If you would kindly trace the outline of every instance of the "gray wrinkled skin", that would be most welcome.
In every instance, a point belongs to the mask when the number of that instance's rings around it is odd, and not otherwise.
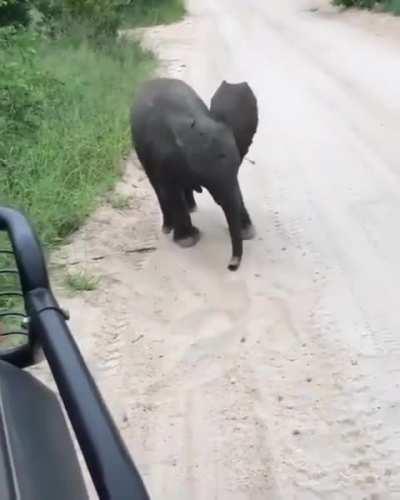
[[[200,237],[200,232],[192,225],[190,213],[196,209],[193,191],[201,192],[204,186],[224,211],[230,231],[232,246],[232,255],[235,260],[235,270],[239,267],[242,256],[243,235],[251,233],[252,224],[244,204],[237,177],[241,159],[232,129],[224,123],[214,118],[205,104],[190,86],[178,79],[158,78],[145,83],[138,93],[131,111],[131,124],[132,140],[139,159],[156,193],[163,216],[163,233],[173,232],[176,243],[185,248],[195,245]]]

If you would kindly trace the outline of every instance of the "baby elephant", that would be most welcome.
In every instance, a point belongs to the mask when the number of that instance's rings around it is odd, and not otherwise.
[[[237,270],[240,265],[243,251],[243,239],[254,236],[253,226],[245,206],[237,177],[242,158],[235,135],[234,127],[229,124],[229,118],[218,118],[211,113],[205,104],[192,88],[182,81],[176,79],[158,78],[145,83],[138,93],[131,111],[131,126],[133,145],[158,198],[163,216],[163,231],[167,233],[173,230],[174,239],[181,247],[190,247],[197,243],[201,234],[192,224],[189,211],[195,207],[193,191],[201,192],[203,187],[208,190],[215,201],[222,207],[228,223],[232,245],[232,256],[228,269]]]

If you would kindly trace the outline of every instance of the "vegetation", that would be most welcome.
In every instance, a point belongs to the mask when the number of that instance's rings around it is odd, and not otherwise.
[[[184,15],[184,4],[183,0],[134,0],[130,6],[125,11],[125,19],[123,22],[123,27],[136,26],[143,26],[160,24],[173,22],[180,18]]]
[[[98,202],[99,196],[112,186],[120,172],[121,159],[130,146],[128,112],[135,89],[140,81],[149,76],[155,65],[152,55],[143,51],[137,44],[117,36],[118,28],[173,21],[183,13],[183,0],[0,0],[0,205],[8,205],[23,210],[34,223],[43,242],[52,246],[78,227]],[[19,328],[19,318],[0,318],[0,348],[19,341],[1,333]],[[70,288],[86,290],[97,287],[97,280],[85,274],[67,276]],[[0,295],[0,311],[21,309],[23,305]],[[0,276],[0,291],[18,289],[12,275]],[[114,206],[125,207],[128,202],[115,198]],[[12,265],[0,256],[0,268]],[[0,234],[0,249],[7,245]]]
[[[4,58],[0,63],[7,70],[0,75],[0,134],[4,139],[0,145],[0,190],[2,201],[24,209],[37,224],[42,239],[49,244],[55,242],[77,228],[93,207],[99,194],[110,188],[119,172],[120,158],[129,145],[128,123],[127,116],[133,90],[138,81],[148,75],[153,65],[153,60],[135,45],[107,45],[96,51],[87,41],[75,46],[70,39],[53,40],[51,44],[34,39],[29,33],[11,35],[7,49],[1,51]],[[25,44],[35,48],[26,53]]]
[[[378,7],[382,8],[385,10],[390,11],[400,16],[400,0],[333,0],[334,5],[341,5],[347,7],[354,7],[365,8],[370,9]]]
[[[100,195],[111,187],[119,173],[121,158],[129,147],[128,112],[135,88],[140,81],[149,76],[155,63],[151,55],[141,50],[137,44],[117,38],[117,30],[122,24],[127,25],[127,18],[132,25],[171,21],[183,12],[181,0],[0,0],[0,156],[0,204],[7,204],[24,210],[34,222],[46,244],[54,244],[78,227],[94,207]]]
[[[79,271],[72,273],[68,273],[66,276],[66,283],[69,288],[74,292],[85,291],[92,291],[96,289],[99,283],[100,279],[97,277],[87,272],[83,271]]]

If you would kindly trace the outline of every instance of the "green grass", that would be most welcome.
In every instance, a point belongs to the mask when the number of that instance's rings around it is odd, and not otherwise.
[[[153,73],[156,63],[152,55],[141,50],[138,44],[113,37],[114,12],[109,12],[110,19],[102,12],[97,20],[90,16],[85,21],[82,17],[54,19],[40,27],[42,34],[56,34],[55,38],[40,37],[29,31],[0,28],[0,205],[8,205],[21,210],[31,219],[45,247],[60,243],[68,234],[77,229],[101,200],[101,196],[113,186],[121,171],[122,157],[130,149],[129,108],[139,83]],[[175,22],[184,14],[183,0],[136,0],[123,13],[123,28]],[[71,291],[95,290],[99,279],[85,272],[67,274],[66,282]],[[1,335],[3,331],[20,330],[20,319],[9,318],[0,320],[0,350],[24,341],[24,337]],[[24,311],[23,301],[0,297],[0,311],[15,310]],[[19,288],[15,277],[0,275],[0,291]],[[124,209],[129,207],[129,199],[115,196],[110,200],[113,208]],[[0,256],[0,268],[13,265]],[[0,249],[7,244],[0,233]]]
[[[95,290],[98,286],[99,282],[99,278],[85,271],[76,271],[78,272],[68,273],[65,280],[67,286],[70,290],[75,292],[86,291],[91,291]]]
[[[151,76],[156,64],[152,55],[142,50],[138,44],[99,33],[93,38],[89,20],[72,21],[67,29],[60,29],[61,36],[55,39],[35,39],[21,32],[4,44],[0,35],[0,66],[6,70],[0,78],[0,204],[6,204],[22,210],[33,222],[43,243],[51,246],[60,242],[69,234],[77,229],[98,204],[103,194],[112,188],[121,171],[122,157],[130,149],[129,112],[135,90],[141,81]],[[183,0],[137,0],[125,10],[125,26],[133,26],[171,22],[180,18],[184,12]]]
[[[50,43],[42,43],[37,47],[41,68],[61,83],[56,100],[49,97],[50,105],[42,117],[34,138],[22,136],[11,137],[5,161],[7,168],[0,172],[0,200],[25,211],[34,222],[45,244],[58,242],[81,224],[98,202],[98,197],[111,187],[120,173],[122,155],[130,148],[129,123],[129,109],[135,89],[140,81],[149,76],[156,63],[148,53],[144,53],[136,44],[125,42],[118,44],[114,42],[98,51],[86,42],[76,45],[68,39]]]

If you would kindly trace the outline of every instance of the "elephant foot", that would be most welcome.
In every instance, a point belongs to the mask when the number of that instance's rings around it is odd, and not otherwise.
[[[241,259],[240,257],[234,256],[233,256],[230,261],[228,268],[231,271],[236,271],[240,267]]]
[[[191,234],[183,236],[184,237],[175,237],[174,239],[177,244],[178,245],[183,248],[189,248],[195,245],[196,245],[200,238],[201,234],[199,230],[197,228],[193,227],[191,231]]]
[[[171,226],[164,224],[162,227],[162,232],[165,234],[169,234],[173,230],[173,226]]]
[[[241,231],[241,235],[243,240],[249,240],[254,239],[256,235],[256,231],[254,226],[251,224],[244,227],[243,227]]]

